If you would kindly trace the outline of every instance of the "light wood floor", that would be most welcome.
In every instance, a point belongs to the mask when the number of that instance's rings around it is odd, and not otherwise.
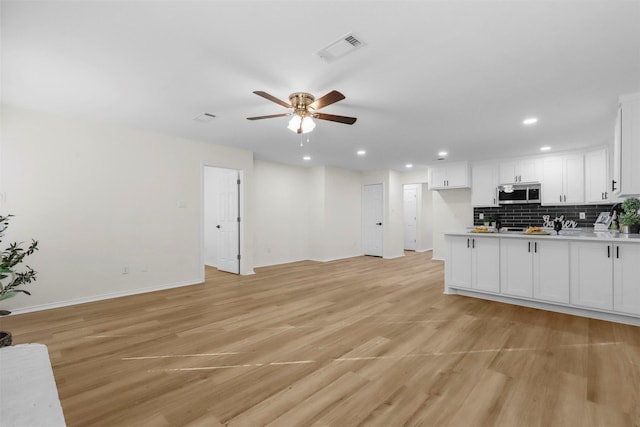
[[[15,343],[38,342],[48,345],[64,413],[69,426],[105,425],[166,426],[402,426],[640,426],[640,328],[463,297],[443,295],[443,263],[430,260],[430,253],[408,253],[403,259],[388,260],[366,256],[327,263],[304,262],[257,269],[257,275],[242,277],[208,270],[205,284],[0,319],[0,328],[13,331]]]

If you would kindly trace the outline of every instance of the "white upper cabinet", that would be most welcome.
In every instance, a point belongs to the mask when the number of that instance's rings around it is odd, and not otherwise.
[[[460,163],[455,163],[429,168],[429,189],[438,190],[460,188],[470,188],[469,170],[469,166],[468,162],[458,162]]]
[[[619,195],[636,195],[640,194],[640,154],[640,93],[620,97],[620,106],[615,126],[614,141],[614,174],[612,186],[614,194]]]
[[[608,159],[608,154],[606,148],[596,150],[585,153],[585,203],[611,203],[617,201],[611,190],[611,180],[609,174]]]
[[[471,183],[472,187],[471,194],[471,198],[472,206],[477,207],[493,207],[498,206],[497,193],[497,189],[499,182],[499,168],[497,164],[483,164],[479,165],[472,165],[471,172],[472,179]]]
[[[542,204],[549,205],[576,204],[584,203],[584,156],[580,154],[562,156],[545,158],[542,163],[543,167],[542,180]]]
[[[500,162],[499,171],[499,183],[502,184],[517,183],[540,182],[540,160],[536,158],[532,159],[524,159],[513,161]]]

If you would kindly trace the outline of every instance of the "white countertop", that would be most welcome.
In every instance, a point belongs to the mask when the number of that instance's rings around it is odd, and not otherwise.
[[[561,230],[558,236],[554,230],[548,230],[548,234],[532,234],[512,232],[495,232],[475,233],[471,229],[445,232],[445,235],[460,236],[471,236],[494,237],[504,238],[527,239],[535,238],[540,239],[568,240],[581,241],[623,242],[636,243],[640,243],[640,234],[626,234],[612,231],[600,232],[594,232],[592,228],[584,228],[581,230],[575,230],[567,229]]]

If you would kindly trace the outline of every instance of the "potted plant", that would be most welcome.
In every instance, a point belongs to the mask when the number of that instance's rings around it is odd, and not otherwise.
[[[29,291],[19,288],[36,280],[37,276],[37,272],[30,267],[26,265],[23,271],[18,271],[18,266],[22,263],[24,259],[32,254],[37,250],[38,241],[32,239],[31,243],[26,249],[22,248],[22,243],[13,242],[0,253],[0,301],[14,296],[19,293],[30,295]],[[13,215],[4,216],[0,215],[0,241],[9,225],[9,219]],[[11,333],[0,330],[0,347],[11,345]],[[7,310],[0,310],[0,317],[11,313]]]
[[[488,215],[485,214],[483,219],[483,223],[486,227],[490,226],[490,225],[492,221],[492,216]]]
[[[640,209],[640,200],[637,198],[628,198],[621,204],[624,213],[619,216],[618,221],[620,225],[620,231],[623,233],[638,233],[640,226],[640,214],[637,213]]]

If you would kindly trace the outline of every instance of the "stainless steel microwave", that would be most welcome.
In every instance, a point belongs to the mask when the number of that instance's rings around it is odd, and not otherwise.
[[[533,183],[531,184],[510,184],[500,185],[498,188],[498,198],[499,204],[517,204],[540,203],[541,191],[541,185],[538,183]]]

